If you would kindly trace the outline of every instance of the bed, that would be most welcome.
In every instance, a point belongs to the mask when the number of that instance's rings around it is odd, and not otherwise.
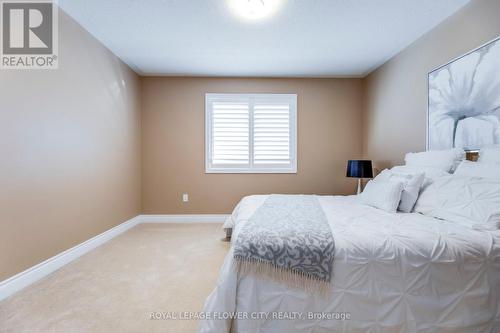
[[[432,332],[447,333],[500,332],[500,231],[475,230],[459,222],[443,220],[414,213],[390,213],[360,203],[358,196],[315,196],[324,211],[335,240],[335,257],[333,265],[333,275],[328,292],[322,295],[311,293],[271,280],[251,275],[238,275],[234,269],[233,245],[224,261],[216,287],[206,301],[204,308],[206,319],[200,321],[198,333],[268,333],[375,332]],[[233,239],[237,239],[241,229],[253,214],[267,200],[266,194],[244,197],[232,214]]]

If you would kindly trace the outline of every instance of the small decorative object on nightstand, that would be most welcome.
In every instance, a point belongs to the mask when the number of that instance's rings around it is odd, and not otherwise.
[[[362,178],[373,178],[373,173],[372,164],[371,160],[349,160],[347,167],[347,177],[358,178],[358,183],[357,194],[360,194],[362,185],[361,182]]]

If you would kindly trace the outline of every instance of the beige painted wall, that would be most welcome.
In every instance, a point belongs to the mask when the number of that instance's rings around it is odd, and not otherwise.
[[[140,80],[132,71],[65,14],[60,13],[60,66],[59,70],[0,71],[0,277],[0,281],[127,220],[140,213]]]
[[[355,182],[344,177],[347,159],[361,157],[362,142],[360,137],[362,96],[361,80],[351,79],[241,79],[219,78],[142,78],[143,186],[143,214],[203,213],[229,213],[244,195],[275,192],[282,193],[346,194],[354,192]],[[298,93],[298,174],[204,174],[204,103],[205,93]],[[189,193],[190,203],[181,203],[182,193]]]
[[[425,150],[426,146],[427,81],[427,73],[436,68],[500,35],[500,0],[474,0],[466,6],[367,77],[365,81],[366,94],[364,123],[364,155],[374,160],[378,169],[401,162],[406,152]]]

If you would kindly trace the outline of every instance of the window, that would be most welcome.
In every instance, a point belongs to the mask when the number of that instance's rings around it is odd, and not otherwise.
[[[286,94],[206,94],[206,173],[296,173],[296,95]]]

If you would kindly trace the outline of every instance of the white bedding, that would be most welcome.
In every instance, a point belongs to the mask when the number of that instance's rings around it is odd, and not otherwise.
[[[223,265],[217,285],[205,303],[204,312],[219,318],[235,313],[242,318],[246,316],[252,318],[234,320],[212,319],[200,320],[199,333],[284,333],[301,332],[305,333],[338,332],[437,332],[471,333],[478,332],[500,332],[500,231],[477,231],[458,223],[440,220],[417,214],[389,213],[359,204],[356,197],[318,196],[320,202],[328,218],[335,241],[335,257],[331,290],[326,297],[295,290],[271,281],[251,276],[237,277],[232,267],[232,249],[228,254]],[[233,240],[238,236],[238,230],[262,203],[267,196],[251,196],[243,199],[237,207],[232,217],[234,224]],[[320,316],[330,312],[331,316],[350,319],[308,319],[311,315]],[[272,316],[294,317],[298,319],[273,319]],[[252,319],[259,316],[263,319]]]

